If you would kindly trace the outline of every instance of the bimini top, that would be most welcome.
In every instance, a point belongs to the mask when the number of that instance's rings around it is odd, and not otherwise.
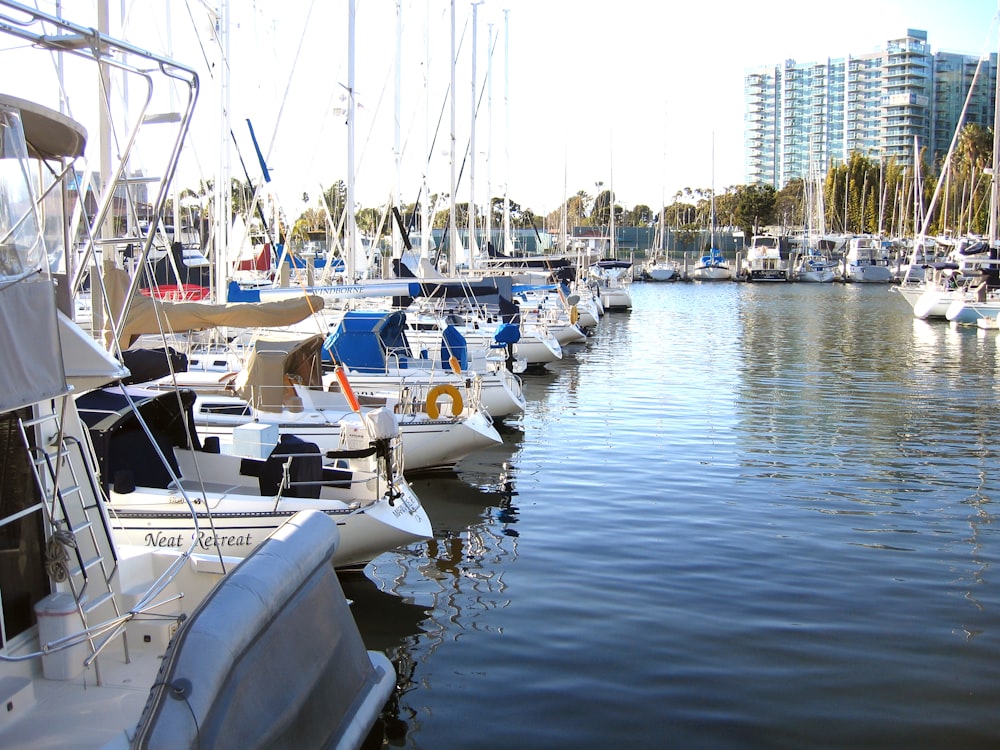
[[[66,116],[38,104],[12,96],[0,94],[0,106],[20,111],[22,124],[29,154],[32,158],[48,160],[81,157],[85,150],[87,135],[85,128],[80,124]]]
[[[618,260],[614,259],[602,259],[593,264],[596,267],[603,269],[626,269],[631,267],[632,265],[631,261]]]
[[[351,370],[367,373],[385,373],[390,360],[401,368],[406,368],[409,360],[413,359],[404,331],[406,323],[405,313],[398,311],[388,312],[348,311],[323,344],[323,357],[344,365]],[[449,359],[454,356],[458,360],[461,370],[468,366],[467,343],[458,330],[449,325],[442,332],[441,357],[441,369],[450,370]]]

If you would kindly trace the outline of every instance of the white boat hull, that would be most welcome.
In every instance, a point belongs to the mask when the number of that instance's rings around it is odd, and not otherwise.
[[[612,311],[617,310],[630,310],[632,306],[632,300],[628,291],[623,288],[602,288],[600,295],[602,305],[604,310]]]
[[[727,266],[697,266],[691,272],[691,278],[696,281],[727,281],[732,279],[732,270]]]
[[[359,396],[376,396],[387,391],[397,392],[402,386],[425,390],[437,384],[453,384],[461,391],[466,387],[466,379],[475,382],[476,374],[459,377],[440,370],[414,370],[402,370],[397,374],[375,374],[350,371],[348,375],[352,389]],[[525,400],[519,379],[507,370],[501,369],[479,375],[481,386],[479,392],[479,404],[494,419],[500,419],[522,413],[525,407]]]
[[[846,279],[853,283],[890,283],[894,280],[891,269],[885,265],[854,265],[848,264],[846,268]]]
[[[332,503],[321,499],[265,497],[210,488],[198,506],[197,528],[179,490],[138,487],[131,493],[109,492],[112,531],[116,543],[160,549],[180,550],[188,548],[193,537],[197,539],[199,551],[210,554],[215,552],[234,557],[244,557],[299,510],[318,510],[332,517],[337,523],[341,541],[332,558],[335,567],[356,567],[364,564],[385,551],[429,538],[433,532],[428,518],[409,486],[400,483],[401,495],[392,501],[385,497],[363,507],[354,507],[348,503]],[[202,497],[195,483],[186,483],[189,497],[196,501]],[[204,511],[205,500],[211,509],[210,513]]]
[[[465,412],[457,417],[444,416],[435,420],[430,419],[425,412],[407,413],[404,406],[401,413],[396,413],[402,445],[404,471],[426,471],[451,467],[472,452],[502,443],[502,438],[485,414],[479,411]],[[322,453],[339,449],[342,425],[304,421],[287,422],[280,419],[282,415],[260,411],[256,415],[257,422],[277,424],[280,434],[294,435],[306,441],[317,445]],[[233,427],[246,421],[244,417],[234,417],[225,421],[217,416],[201,415],[196,406],[195,417],[197,431],[202,438],[217,436],[222,444],[232,444]]]
[[[653,281],[661,282],[673,280],[677,275],[676,270],[671,267],[654,266],[647,269],[648,276]]]

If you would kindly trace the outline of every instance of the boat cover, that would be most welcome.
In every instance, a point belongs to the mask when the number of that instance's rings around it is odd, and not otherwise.
[[[323,344],[324,358],[344,365],[351,370],[367,373],[382,373],[386,371],[388,357],[398,358],[400,367],[405,367],[410,353],[404,334],[406,320],[404,312],[348,311]]]
[[[129,386],[123,389],[128,392],[128,399],[121,388],[96,389],[77,398],[77,407],[81,418],[89,428],[105,489],[120,481],[119,472],[129,472],[129,485],[166,488],[172,480],[136,416],[137,409],[175,475],[180,472],[173,451],[174,447],[196,450],[203,449],[194,427],[193,408],[195,394],[193,390],[155,391]]]
[[[235,380],[234,387],[240,397],[252,403],[256,408],[268,411],[279,411],[288,405],[288,399],[295,397],[293,382],[308,387],[322,387],[321,354],[324,338],[316,333],[310,336],[292,335],[288,336],[274,335],[262,336],[257,339],[244,367]]]
[[[324,307],[323,298],[313,295],[302,295],[294,298],[268,301],[219,304],[196,302],[169,302],[136,294],[132,302],[127,319],[120,325],[120,339],[126,348],[141,334],[159,334],[164,331],[192,331],[220,327],[251,328],[271,328],[291,325],[301,321]],[[130,279],[124,270],[105,264],[104,277],[111,308],[117,311],[122,310]]]
[[[301,511],[279,528],[213,589],[180,628],[168,647],[131,744],[131,748],[204,748],[227,749],[360,747],[395,685],[395,670],[383,653],[367,652],[330,559],[340,541],[335,520],[318,511]]]

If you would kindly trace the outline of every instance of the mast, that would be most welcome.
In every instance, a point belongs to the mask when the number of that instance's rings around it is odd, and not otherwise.
[[[430,54],[430,0],[427,0],[425,7],[425,56],[424,79],[425,107],[425,148],[424,153],[429,154],[431,145],[430,124],[431,114],[429,88]],[[431,258],[429,249],[431,234],[431,222],[427,174],[429,165],[425,162],[422,176],[421,221],[421,258],[426,259]]]
[[[711,182],[710,205],[710,250],[715,250],[715,232],[716,226],[715,203],[714,168],[714,132],[713,130],[711,142]]]
[[[504,136],[505,140],[505,164],[504,187],[503,218],[503,246],[505,255],[512,256],[514,251],[510,229],[509,175],[509,130],[510,126],[509,109],[509,10],[504,8],[504,33],[505,37],[504,58],[504,96],[505,118]]]
[[[568,255],[567,237],[568,231],[568,198],[567,194],[568,186],[568,175],[567,158],[564,150],[564,190],[563,203],[560,218],[560,233],[561,237],[560,242],[561,251],[564,255]]]
[[[617,260],[616,224],[615,221],[615,200],[613,186],[613,138],[610,157],[609,211],[609,227],[610,257]]]
[[[493,23],[488,23],[487,87],[487,116],[488,120],[487,127],[487,155],[486,159],[487,171],[487,195],[485,217],[485,234],[487,250],[487,256],[492,237],[492,124],[493,120],[492,113],[492,54],[494,46],[494,27]]]
[[[457,250],[459,243],[455,206],[456,202],[457,179],[456,148],[456,103],[455,99],[456,81],[456,37],[455,0],[450,1],[450,87],[449,91],[450,105],[450,183],[449,234],[449,246],[448,275],[454,275],[457,263]]]
[[[354,283],[357,277],[356,258],[356,221],[354,197],[355,169],[355,40],[356,0],[348,0],[348,64],[347,141],[347,177],[345,214],[346,218],[345,233],[345,274],[348,283]]]
[[[229,231],[232,213],[232,198],[230,182],[231,167],[229,146],[230,138],[230,80],[230,16],[228,0],[223,0],[220,4],[219,25],[219,34],[221,42],[221,60],[219,77],[220,95],[220,131],[219,170],[215,187],[214,256],[215,266],[215,297],[218,303],[226,302],[228,275],[227,258]]]
[[[402,211],[401,198],[401,107],[402,87],[401,80],[402,58],[402,19],[401,0],[396,0],[396,40],[394,81],[395,95],[394,122],[394,154],[395,172],[393,204],[398,210]],[[403,245],[401,230],[397,221],[391,222],[393,228],[392,241],[392,247],[393,257],[400,257]]]
[[[989,248],[992,252],[997,245],[999,230],[997,225],[1000,197],[1000,161],[1000,121],[1000,73],[998,73],[996,82],[993,139],[992,169],[990,197],[990,208],[988,228]]]
[[[476,142],[477,71],[477,40],[478,32],[477,27],[478,7],[482,1],[472,3],[472,35],[471,68],[471,95],[470,99],[471,113],[470,158],[470,194],[468,210],[468,243],[469,265],[470,270],[475,268],[477,252],[475,196]]]

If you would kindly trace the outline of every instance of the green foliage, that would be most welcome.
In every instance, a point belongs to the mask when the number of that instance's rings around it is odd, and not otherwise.
[[[731,186],[714,196],[716,227],[740,227],[749,239],[757,227],[777,223],[790,227],[807,225],[812,204],[821,196],[826,231],[832,232],[912,235],[925,227],[930,234],[945,232],[986,234],[988,227],[991,177],[986,171],[992,162],[993,130],[970,124],[960,132],[950,164],[927,164],[925,151],[919,155],[921,180],[915,181],[914,169],[892,160],[878,160],[853,152],[845,162],[831,164],[816,191],[810,191],[802,179],[792,180],[780,190],[765,184]],[[686,187],[674,194],[672,202],[655,211],[643,203],[629,209],[615,204],[613,193],[597,181],[595,195],[581,189],[544,218],[548,231],[558,231],[565,212],[567,227],[587,226],[608,228],[613,208],[617,226],[656,226],[662,212],[666,224],[676,231],[695,232],[709,228],[712,221],[712,190]],[[316,206],[305,209],[294,223],[293,237],[323,230],[328,216],[333,227],[339,227],[346,203],[346,184],[339,179],[324,191]],[[233,214],[251,211],[253,192],[251,184],[232,179]],[[511,228],[541,228],[530,209],[510,199]],[[374,232],[383,221],[383,232],[391,231],[392,222],[382,220],[380,209],[358,209],[358,226]],[[181,196],[202,196],[202,219],[211,217],[212,180],[202,180],[196,190],[185,190]],[[503,225],[504,198],[494,197],[488,207],[476,207],[481,212],[488,210],[493,228]],[[408,227],[419,229],[420,205],[412,204],[400,210]],[[455,205],[456,224],[462,229],[468,226],[468,202]],[[450,211],[446,208],[432,213],[432,227],[442,229],[448,225]],[[431,208],[449,205],[448,194],[433,194],[426,199]],[[942,190],[932,206],[932,198],[940,180]]]
[[[737,188],[735,212],[734,217],[736,223],[743,231],[747,242],[756,232],[757,228],[773,223],[776,198],[776,191],[774,187],[768,184],[758,183]]]

